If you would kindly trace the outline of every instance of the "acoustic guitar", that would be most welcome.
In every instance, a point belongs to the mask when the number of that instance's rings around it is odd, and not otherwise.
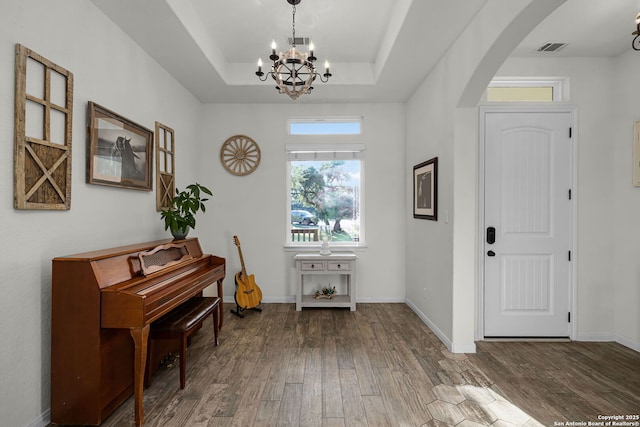
[[[238,307],[238,312],[233,314],[240,315],[241,310],[254,309],[261,303],[262,297],[262,293],[255,281],[254,274],[248,275],[245,266],[242,252],[240,242],[237,236],[233,236],[234,243],[237,247],[241,264],[241,271],[235,274],[235,280],[236,287],[235,298],[236,304]]]

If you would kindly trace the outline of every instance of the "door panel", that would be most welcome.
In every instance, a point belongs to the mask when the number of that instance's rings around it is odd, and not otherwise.
[[[571,183],[571,163],[572,143],[569,136],[572,114],[546,112],[527,113],[487,112],[485,118],[485,227],[495,227],[495,243],[484,243],[484,333],[486,337],[569,337],[568,313],[571,268],[568,257],[571,246],[571,232],[572,204],[568,196]]]

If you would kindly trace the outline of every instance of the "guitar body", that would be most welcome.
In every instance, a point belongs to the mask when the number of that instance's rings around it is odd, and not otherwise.
[[[240,317],[244,317],[240,314],[243,310],[252,309],[259,311],[262,309],[256,308],[261,304],[262,298],[262,293],[256,282],[253,274],[249,275],[246,271],[243,257],[240,242],[237,236],[233,236],[234,242],[238,249],[242,270],[235,275],[235,282],[236,286],[235,299],[237,307],[237,311],[231,311]]]
[[[235,276],[236,291],[235,296],[236,304],[243,309],[249,309],[254,308],[261,304],[262,297],[262,293],[256,282],[253,274],[245,276],[242,272],[238,272]]]

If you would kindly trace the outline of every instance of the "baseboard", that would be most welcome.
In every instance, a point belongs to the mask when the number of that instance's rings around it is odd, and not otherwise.
[[[403,298],[372,298],[365,297],[361,298],[356,298],[356,302],[359,303],[405,303],[405,299]]]
[[[362,298],[357,298],[355,303],[405,303],[405,300],[401,298],[370,298],[364,297]],[[290,296],[288,297],[264,297],[262,302],[267,303],[295,303],[296,301],[295,296]],[[223,300],[225,304],[235,304],[234,296],[224,296]]]
[[[410,300],[406,298],[405,302],[416,314],[446,346],[451,353],[476,353],[476,348],[475,343],[463,344],[454,344],[428,317]]]
[[[606,333],[593,333],[589,334],[578,334],[576,341],[599,342],[616,342],[637,352],[640,352],[640,342],[635,341],[627,337],[621,335]]]
[[[47,409],[46,411],[37,418],[31,421],[26,427],[45,427],[49,425],[51,421],[51,413],[50,409]]]
[[[295,296],[291,296],[287,297],[263,297],[262,303],[295,303],[296,301]],[[235,303],[235,302],[232,298],[232,302]]]
[[[579,341],[604,342],[610,342],[615,341],[615,335],[607,333],[579,333],[574,340]]]
[[[635,351],[640,353],[640,342],[634,341],[624,336],[618,335],[617,334],[614,340],[620,344],[625,346]]]

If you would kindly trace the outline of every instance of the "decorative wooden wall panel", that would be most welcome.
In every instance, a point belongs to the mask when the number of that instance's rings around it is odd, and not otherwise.
[[[15,97],[14,205],[15,209],[52,210],[70,210],[71,200],[72,129],[73,97],[73,74],[18,43],[16,47],[15,74],[16,78]]]
[[[156,139],[156,168],[157,172],[156,179],[156,187],[157,209],[159,211],[168,209],[170,207],[172,198],[176,195],[175,186],[175,147],[174,130],[156,121],[155,131]]]

